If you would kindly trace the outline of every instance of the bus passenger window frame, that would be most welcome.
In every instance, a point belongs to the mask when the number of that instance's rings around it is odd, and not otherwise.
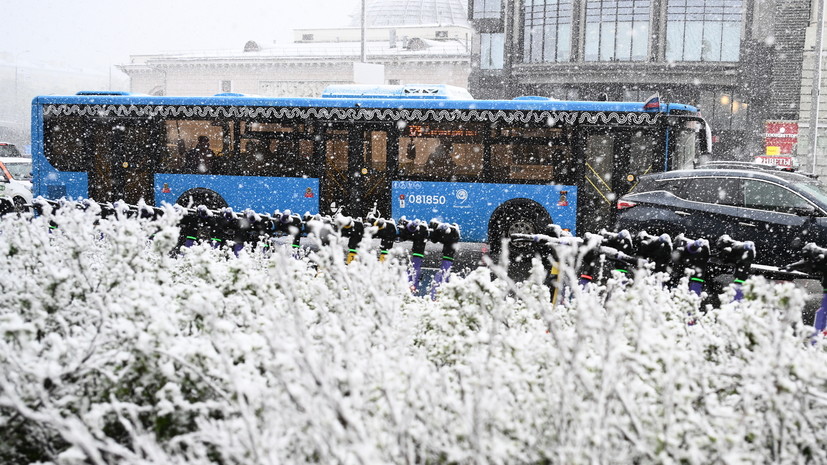
[[[97,124],[89,124],[90,120],[82,117],[58,115],[44,118],[44,153],[47,160],[58,170],[72,172],[84,172],[91,170],[94,157],[94,135]],[[67,142],[73,141],[77,144],[70,146]],[[91,123],[97,123],[99,119],[92,119]],[[55,134],[56,131],[63,134]]]
[[[551,182],[567,185],[574,184],[575,175],[571,170],[574,158],[571,142],[571,130],[557,127],[537,126],[522,127],[509,126],[491,128],[487,146],[490,152],[488,182],[501,183],[524,183]],[[538,163],[518,163],[522,161],[531,161],[517,158],[526,155],[525,150],[516,150],[521,147],[525,147],[538,156]],[[547,153],[539,153],[545,146],[549,148]]]
[[[397,176],[401,179],[440,181],[465,181],[476,182],[482,180],[484,173],[485,135],[488,127],[486,123],[466,123],[467,127],[458,127],[449,124],[431,123],[417,123],[406,126],[405,130],[400,132],[397,139],[398,151]],[[441,155],[436,149],[441,146],[445,148],[450,159],[438,163],[432,158],[434,154]]]

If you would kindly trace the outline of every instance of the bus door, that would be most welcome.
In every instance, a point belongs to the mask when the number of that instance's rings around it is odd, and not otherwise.
[[[122,200],[129,204],[136,204],[142,199],[151,206],[154,202],[153,179],[155,164],[159,150],[161,137],[159,125],[144,119],[119,119],[117,120],[102,120],[95,123],[90,142],[94,155],[89,174],[89,196],[98,202],[113,202]]]
[[[662,130],[651,128],[644,129],[609,127],[598,127],[594,128],[581,128],[578,137],[581,156],[585,163],[582,168],[582,183],[579,191],[578,220],[578,232],[597,232],[602,228],[613,229],[615,220],[617,199],[635,189],[640,176],[656,171],[662,171],[663,148]]]
[[[394,158],[388,155],[397,153],[394,145],[398,139],[393,135],[396,130],[394,125],[360,124],[339,125],[335,124],[324,130],[325,164],[321,180],[321,202],[320,209],[323,214],[333,214],[340,212],[345,216],[364,217],[375,208],[380,216],[388,218],[390,214],[390,192],[391,174],[395,168]]]

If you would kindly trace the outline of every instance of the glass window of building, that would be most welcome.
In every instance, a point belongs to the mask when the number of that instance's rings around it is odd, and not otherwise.
[[[480,33],[481,50],[480,69],[502,69],[504,64],[504,33]]]
[[[586,61],[643,61],[647,59],[649,39],[651,7],[651,0],[628,0],[624,1],[586,0],[586,19],[584,57]]]
[[[525,25],[524,34],[524,61],[528,63],[553,62],[562,62],[570,60],[571,52],[571,40],[573,9],[573,0],[526,0],[524,6]]]
[[[748,95],[741,94],[730,90],[701,91],[699,97],[699,106],[705,118],[715,130],[749,130],[751,106]]]
[[[495,19],[501,19],[501,14],[502,0],[473,0],[473,8],[472,15],[475,20],[490,18]]]
[[[666,60],[671,61],[739,61],[743,10],[743,0],[669,0],[667,7],[667,39]]]

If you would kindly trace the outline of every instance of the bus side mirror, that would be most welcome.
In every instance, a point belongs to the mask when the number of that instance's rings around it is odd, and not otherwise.
[[[700,152],[702,157],[710,159],[712,158],[712,134],[711,129],[708,123],[703,119],[701,125],[702,123],[701,134],[702,132]]]

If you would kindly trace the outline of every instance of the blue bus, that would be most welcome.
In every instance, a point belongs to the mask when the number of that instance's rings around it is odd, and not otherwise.
[[[32,109],[33,188],[35,196],[135,203],[196,205],[271,213],[276,209],[360,217],[372,211],[384,217],[446,221],[460,224],[464,241],[498,243],[501,238],[513,232],[533,233],[551,222],[576,234],[612,225],[616,199],[634,188],[638,175],[688,166],[701,152],[709,150],[709,130],[696,108],[683,104],[651,102],[563,101],[542,97],[520,97],[513,100],[474,100],[464,89],[441,85],[357,86],[329,86],[319,98],[276,98],[227,93],[203,97],[151,96],[117,92],[80,92],[76,95],[35,97]]]

